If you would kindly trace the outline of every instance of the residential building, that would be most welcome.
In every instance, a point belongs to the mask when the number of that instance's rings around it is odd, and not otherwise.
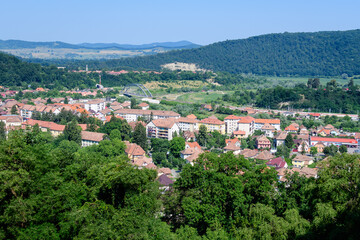
[[[267,123],[271,125],[278,131],[280,130],[280,119],[255,119],[255,126],[254,124],[255,130],[261,130],[262,127]]]
[[[314,146],[319,142],[323,142],[321,143],[325,146],[335,145],[339,147],[339,146],[344,145],[348,147],[349,148],[355,148],[358,146],[358,142],[356,139],[342,138],[333,138],[319,137],[311,136],[310,139],[310,146]]]
[[[100,141],[102,141],[105,134],[101,133],[86,131],[81,131],[81,137],[82,139],[81,146],[84,147],[90,146],[95,144],[99,144]]]
[[[238,130],[238,122],[241,118],[241,117],[233,115],[228,115],[230,116],[225,117],[224,121],[226,126],[226,132],[229,136],[230,135],[235,131]]]
[[[173,136],[175,132],[179,135],[180,130],[179,126],[174,118],[170,118],[166,119],[155,119],[148,123],[146,127],[147,137],[152,138],[160,138],[170,140],[168,141],[172,140]]]
[[[99,112],[105,109],[106,108],[106,104],[105,100],[101,99],[95,99],[97,100],[92,100],[87,102],[84,104],[84,108],[88,111],[91,111],[89,110],[96,112],[94,113]]]
[[[266,136],[262,135],[257,137],[255,142],[257,149],[271,149],[271,143],[270,141]]]
[[[37,124],[39,127],[43,132],[50,131],[50,132],[52,135],[52,136],[56,137],[61,134],[62,134],[65,128],[65,125],[63,125],[57,124],[53,122],[43,121],[30,119],[25,122],[21,123],[24,127],[29,126],[34,126]]]
[[[244,116],[246,117],[241,117],[241,118],[238,122],[238,129],[236,130],[243,131],[245,132],[244,138],[245,136],[245,138],[254,133],[255,127],[255,119],[253,117],[249,116]]]
[[[280,146],[280,145],[284,145],[286,137],[287,137],[287,133],[285,132],[279,132],[277,136],[275,138],[275,142],[276,148]]]
[[[291,124],[285,128],[285,131],[289,133],[291,132],[292,133],[297,133],[299,129],[299,125],[297,123],[293,123]]]
[[[245,131],[237,130],[238,131],[234,131],[232,135],[234,137],[240,139],[245,138],[246,134],[246,132]]]
[[[270,167],[275,167],[276,171],[277,170],[281,168],[287,168],[288,166],[285,160],[281,157],[276,157],[278,158],[274,158],[270,160],[265,164]]]
[[[275,127],[269,124],[270,123],[266,123],[262,126],[261,131],[264,132],[265,136],[268,137],[273,138],[274,136],[275,131],[276,131]]]
[[[296,167],[300,168],[301,167],[306,167],[311,164],[313,163],[313,159],[311,157],[304,155],[298,154],[300,155],[298,155],[292,160],[292,164]]]
[[[176,120],[178,124],[180,129],[182,132],[189,131],[193,132],[197,130],[198,130],[198,124],[199,120],[192,118],[185,117],[181,117]]]
[[[143,110],[148,110],[149,108],[149,104],[148,104],[144,102],[140,103],[138,106]]]
[[[144,157],[145,157],[145,152],[142,148],[142,147],[135,143],[131,143],[128,141],[124,141],[124,142],[126,146],[125,152],[130,160],[133,162],[138,159]]]
[[[131,109],[130,109],[120,109],[114,112],[114,114],[115,114],[122,117],[128,122],[130,122],[137,121],[139,117],[143,117],[148,120],[152,119],[154,120],[158,119],[173,118],[179,118],[180,114],[177,113],[172,111],[152,110]]]
[[[214,116],[206,118],[198,122],[198,127],[200,130],[200,126],[203,125],[206,127],[208,132],[210,132],[215,131],[215,130],[220,132],[221,134],[225,134],[225,122],[221,121]]]

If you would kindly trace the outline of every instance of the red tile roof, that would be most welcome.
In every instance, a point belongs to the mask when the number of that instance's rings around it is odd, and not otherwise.
[[[242,118],[240,116],[230,115],[226,117],[225,120],[239,120]]]
[[[255,123],[263,124],[267,123],[272,124],[280,124],[280,119],[255,119]]]
[[[244,116],[246,117],[241,117],[241,119],[237,122],[240,123],[250,123],[256,120],[254,119],[256,118],[254,118],[250,116]]]
[[[354,139],[338,138],[334,138],[318,137],[311,137],[311,141],[315,141],[328,142],[345,143],[350,143],[355,144],[359,143]]]
[[[98,142],[102,141],[105,134],[104,133],[100,133],[87,131],[81,131],[81,134],[82,140],[85,140]]]
[[[209,117],[208,118],[202,119],[200,122],[200,123],[207,124],[219,125],[223,125],[224,123],[225,122],[218,120],[220,119]]]
[[[21,124],[26,125],[28,125],[33,126],[37,124],[42,128],[46,128],[55,131],[64,131],[65,127],[65,125],[63,125],[57,124],[53,122],[43,121],[30,119],[25,122]]]
[[[200,145],[196,142],[186,142],[185,145],[187,145],[191,148],[196,148],[201,149]]]

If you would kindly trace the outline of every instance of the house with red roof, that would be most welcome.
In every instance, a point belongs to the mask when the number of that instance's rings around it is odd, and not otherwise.
[[[149,104],[145,102],[143,102],[138,105],[142,110],[148,110],[149,108]]]
[[[281,168],[287,168],[288,166],[285,160],[281,157],[277,157],[277,158],[272,159],[267,162],[266,165],[270,167],[274,167],[277,170]]]
[[[255,142],[257,149],[271,149],[271,143],[270,141],[266,136],[262,135],[256,138]]]

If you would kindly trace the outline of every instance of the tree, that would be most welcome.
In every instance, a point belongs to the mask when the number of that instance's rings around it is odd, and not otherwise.
[[[72,120],[69,124],[66,125],[63,134],[64,134],[64,138],[69,141],[73,141],[79,144],[81,144],[82,137],[81,136],[81,128],[76,120]]]
[[[331,146],[326,146],[323,151],[323,152],[325,155],[329,155],[334,156],[338,151],[338,147],[334,145],[329,145]]]
[[[69,104],[69,102],[67,98],[68,97],[65,97],[64,102],[64,104]]]
[[[314,156],[318,153],[318,151],[316,147],[311,147],[310,149],[310,153],[313,157]]]
[[[301,146],[302,148],[301,154],[304,155],[306,153],[305,148],[305,143],[303,142]]]
[[[285,146],[290,149],[292,149],[294,144],[293,138],[291,134],[288,134],[285,139]]]
[[[341,145],[339,148],[340,153],[346,153],[348,149],[347,148],[345,145]]]
[[[135,98],[133,96],[131,99],[131,107],[130,105],[131,109],[136,109],[137,107],[137,102]]]
[[[4,122],[2,121],[0,121],[0,141],[6,140],[6,126]]]
[[[146,128],[139,122],[135,125],[133,137],[134,143],[136,143],[140,146],[146,151],[147,151],[148,147],[146,132]]]
[[[197,141],[198,142],[200,146],[205,146],[208,138],[207,131],[207,129],[205,125],[200,125],[199,130],[199,132],[196,137]]]
[[[170,145],[169,148],[170,152],[174,157],[179,158],[180,156],[180,151],[184,150],[185,148],[185,140],[181,137],[175,137],[170,141]]]
[[[13,105],[11,108],[11,114],[18,114],[18,111],[16,105]]]

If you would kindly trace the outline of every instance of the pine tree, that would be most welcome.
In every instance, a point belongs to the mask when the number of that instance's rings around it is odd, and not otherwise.
[[[140,146],[146,151],[148,148],[148,146],[146,134],[146,128],[139,122],[138,122],[135,127],[134,132],[133,139],[134,143],[138,144]]]
[[[63,133],[66,140],[73,141],[79,144],[81,144],[81,139],[82,141],[81,134],[81,128],[76,120],[74,120],[69,123],[69,124],[66,125]]]

